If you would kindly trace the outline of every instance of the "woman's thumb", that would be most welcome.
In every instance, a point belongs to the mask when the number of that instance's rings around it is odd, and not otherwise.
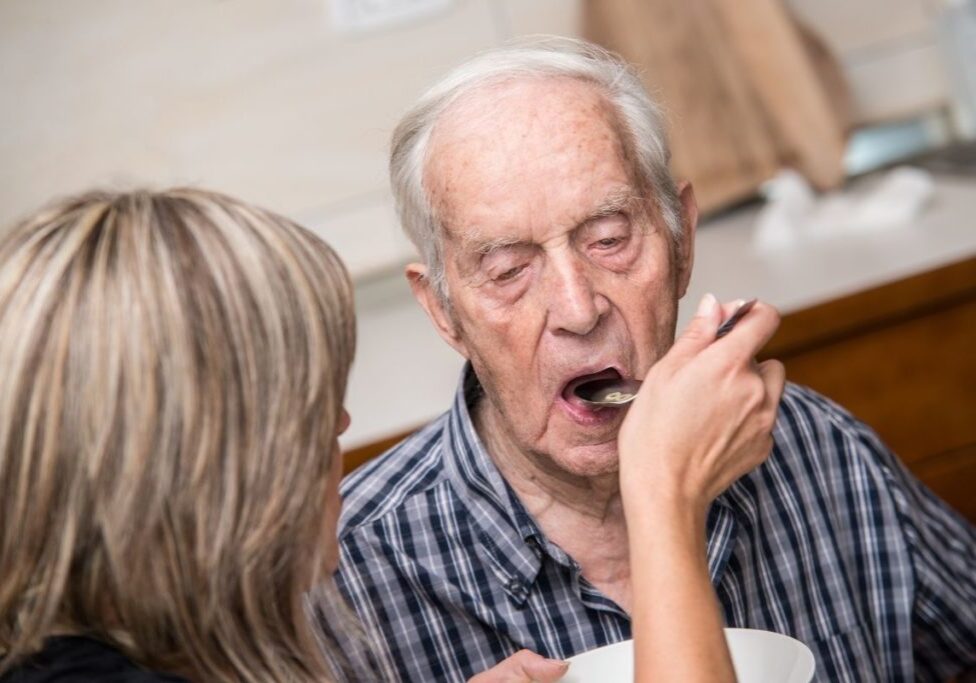
[[[675,342],[668,356],[676,356],[685,359],[695,356],[714,341],[716,333],[721,322],[721,309],[716,298],[709,292],[701,300],[695,315],[679,338]]]

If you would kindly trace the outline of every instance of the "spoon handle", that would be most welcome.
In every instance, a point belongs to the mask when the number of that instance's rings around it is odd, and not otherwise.
[[[737,322],[749,312],[757,302],[757,299],[753,298],[741,304],[729,318],[721,324],[716,333],[716,340],[720,339],[729,333],[733,329]]]

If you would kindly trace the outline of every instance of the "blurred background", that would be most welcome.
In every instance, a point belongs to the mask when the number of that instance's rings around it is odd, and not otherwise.
[[[324,236],[349,264],[358,289],[359,347],[347,404],[354,421],[344,440],[353,464],[448,408],[462,360],[436,337],[406,288],[401,269],[414,253],[397,227],[385,176],[388,137],[399,116],[428,85],[465,57],[520,36],[541,33],[591,38],[633,60],[668,111],[677,174],[692,179],[707,215],[699,232],[690,303],[709,290],[724,298],[759,296],[782,308],[786,321],[767,352],[786,359],[790,377],[835,397],[874,426],[915,471],[974,520],[976,510],[976,340],[976,46],[976,3],[970,0],[229,0],[0,0],[0,231],[55,196],[91,188],[193,184],[228,192],[290,216]]]

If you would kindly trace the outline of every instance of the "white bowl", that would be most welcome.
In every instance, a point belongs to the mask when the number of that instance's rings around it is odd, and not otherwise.
[[[785,635],[762,630],[726,628],[725,634],[739,683],[809,683],[814,676],[815,664],[811,651],[801,642]],[[587,652],[569,659],[571,664],[568,672],[560,683],[633,683],[633,640],[628,640]]]

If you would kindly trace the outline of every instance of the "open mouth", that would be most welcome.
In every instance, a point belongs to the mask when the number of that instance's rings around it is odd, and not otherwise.
[[[575,404],[579,404],[581,395],[588,395],[599,386],[609,382],[613,382],[621,379],[622,377],[619,371],[611,367],[598,372],[582,375],[574,378],[565,385],[562,394],[563,398],[567,401]]]

